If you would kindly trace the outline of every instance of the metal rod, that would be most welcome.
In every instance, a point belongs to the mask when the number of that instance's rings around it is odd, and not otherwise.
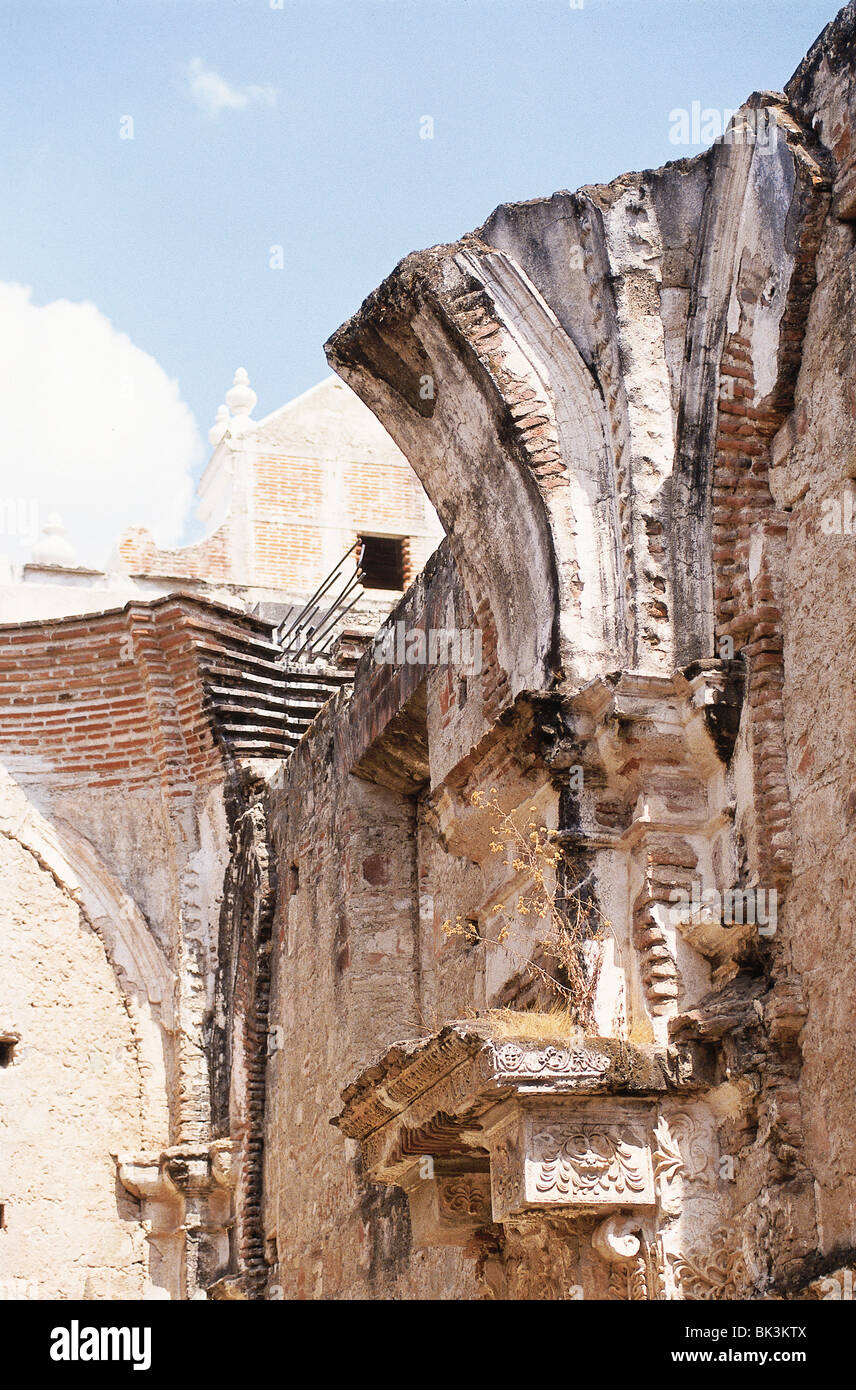
[[[343,602],[359,582],[359,575],[355,575],[332,600],[315,625],[311,630],[306,631],[304,640],[300,649],[306,646],[308,641],[310,645],[333,624],[335,624]]]
[[[295,642],[301,640],[301,634],[305,633],[307,627],[313,620],[320,611],[320,605],[315,605],[310,612],[306,614],[303,625],[297,629],[283,647],[283,652],[287,654]],[[311,628],[310,631],[314,632],[316,628]]]
[[[284,651],[288,652],[293,647],[295,640],[300,641],[301,632],[305,630],[309,622],[316,617],[321,606],[320,604],[311,605],[307,604],[290,626],[287,632],[281,640]],[[361,578],[361,571],[356,570],[354,575],[346,584],[344,589],[334,598],[330,601],[321,622],[325,621],[327,613],[334,611],[341,602],[343,597],[352,590],[353,584]],[[323,594],[342,577],[341,566],[329,576],[327,581],[320,592]],[[317,624],[313,632],[317,630]]]
[[[305,614],[317,600],[321,599],[331,586],[339,578],[346,556],[339,562],[309,599],[298,613],[287,632],[283,635],[283,640],[287,639],[295,630],[301,626]]]
[[[329,640],[318,652],[313,649],[313,659],[326,655],[335,640],[336,633],[332,633]],[[343,620],[351,610],[359,602],[361,595],[357,595],[343,612],[339,615]]]
[[[327,645],[326,639],[335,634],[336,626],[362,597],[361,581],[364,573],[360,566],[366,546],[358,540],[345,554],[293,620],[290,614],[288,629],[280,636],[281,629],[277,630],[282,651],[282,660],[294,663],[304,660],[314,661]],[[358,550],[353,573],[343,572],[348,557]],[[329,594],[341,581],[343,586],[323,605],[316,601]],[[356,587],[359,591],[350,604],[343,606]]]
[[[324,616],[313,634],[313,641],[319,640],[329,627],[334,625],[340,615],[339,607],[360,582],[359,573],[357,573],[334,602],[334,606]]]
[[[304,606],[297,615],[290,628],[283,634],[277,629],[277,641],[284,642],[299,624],[304,614],[311,606],[329,587],[334,581],[348,557],[355,549],[360,548],[360,554],[357,561],[358,568],[364,549],[362,542],[358,539],[346,552],[306,602]]]

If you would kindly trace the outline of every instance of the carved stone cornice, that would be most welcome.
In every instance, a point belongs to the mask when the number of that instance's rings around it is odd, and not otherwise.
[[[160,1153],[143,1153],[132,1156],[128,1155],[114,1155],[117,1165],[117,1173],[122,1186],[138,1200],[145,1203],[175,1200],[177,1194],[167,1179],[161,1161]]]
[[[738,727],[744,673],[741,662],[711,658],[690,665],[667,676],[627,670],[593,680],[579,690],[541,701],[545,758],[552,767],[561,768],[581,761],[606,772],[627,774],[628,750],[632,748],[634,774],[627,783],[630,788],[641,785],[646,767],[653,769],[664,763],[675,768],[684,762],[698,774],[700,766],[712,769],[716,763],[729,761]]]
[[[473,1022],[450,1024],[430,1037],[394,1045],[342,1092],[343,1109],[331,1122],[349,1137],[363,1142],[383,1129],[419,1129],[440,1112],[460,1116],[472,1111],[483,1114],[488,1108],[515,1094],[576,1095],[622,1092],[649,1096],[673,1089],[692,1090],[704,1082],[694,1075],[691,1055],[653,1046],[641,1047],[610,1038],[578,1038],[563,1042],[491,1037],[489,1023]]]
[[[644,1299],[729,1296],[740,1248],[702,1269],[684,1248],[719,1251],[721,1216],[717,1193],[715,1120],[704,1101],[705,1084],[688,1057],[661,1047],[639,1047],[607,1038],[578,1035],[557,1041],[495,1036],[489,1017],[446,1026],[437,1034],[390,1048],[343,1092],[344,1108],[332,1122],[360,1144],[366,1179],[402,1187],[408,1196],[414,1245],[457,1246],[482,1254],[480,1266],[490,1297],[598,1297]]]
[[[665,1043],[668,1021],[686,995],[685,983],[702,980],[695,950],[707,957],[711,926],[692,923],[681,939],[676,934],[678,903],[689,902],[694,890],[728,890],[726,861],[721,842],[734,814],[723,769],[731,757],[739,724],[743,677],[741,661],[699,660],[669,675],[627,670],[591,681],[584,689],[544,702],[540,723],[545,761],[555,772],[574,766],[581,775],[576,787],[572,823],[555,838],[572,853],[606,850],[623,855],[627,866],[634,963],[654,1038]],[[745,938],[727,929],[715,934],[716,967],[726,966]]]
[[[343,1092],[344,1109],[332,1122],[361,1145],[364,1170],[371,1180],[402,1186],[409,1194],[416,1244],[464,1244],[480,1228],[539,1213],[567,1215],[653,1208],[655,1201],[654,1155],[657,1099],[699,1089],[690,1064],[664,1049],[636,1047],[613,1039],[574,1037],[562,1043],[490,1036],[488,1022],[450,1025],[434,1036],[391,1048]]]
[[[716,1233],[713,1243],[698,1256],[688,1257],[684,1255],[670,1256],[671,1271],[679,1296],[686,1301],[733,1301],[745,1294],[748,1278],[745,1259],[733,1231],[723,1228]]]

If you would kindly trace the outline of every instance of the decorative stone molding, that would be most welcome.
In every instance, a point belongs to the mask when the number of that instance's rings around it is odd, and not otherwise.
[[[235,1180],[235,1147],[231,1140],[218,1140],[209,1145],[177,1145],[156,1154],[115,1155],[119,1182],[142,1203],[141,1218],[153,1251],[150,1263],[153,1284],[171,1298],[203,1298],[227,1264]]]
[[[611,1216],[595,1229],[591,1244],[610,1266],[607,1299],[615,1301],[648,1301],[662,1296],[662,1275],[655,1249],[647,1243],[638,1217]]]
[[[363,1145],[369,1167],[378,1170],[380,1181],[397,1181],[412,1165],[416,1155],[441,1151],[450,1134],[466,1133],[466,1146],[477,1135],[476,1147],[482,1147],[484,1114],[509,1098],[568,1095],[574,1098],[614,1092],[640,1096],[664,1094],[675,1088],[692,1092],[704,1083],[693,1075],[693,1058],[687,1051],[637,1046],[606,1038],[589,1038],[567,1043],[491,1038],[489,1023],[449,1024],[438,1033],[408,1044],[397,1044],[342,1092],[344,1108],[331,1122]],[[441,1113],[450,1128],[446,1135],[428,1130]]]
[[[606,1262],[624,1262],[634,1258],[639,1254],[641,1244],[639,1223],[635,1217],[625,1217],[612,1215],[604,1220],[594,1231],[592,1237],[592,1245]]]
[[[413,1242],[418,1247],[447,1245],[466,1246],[477,1230],[491,1223],[490,1174],[468,1168],[454,1167],[449,1171],[443,1171],[438,1163],[433,1176],[416,1180],[408,1190]]]
[[[681,903],[712,884],[723,893],[734,880],[729,837],[733,815],[724,766],[730,756],[739,723],[741,679],[739,664],[710,659],[667,677],[633,671],[595,681],[565,701],[544,706],[541,722],[545,761],[555,772],[578,765],[584,773],[573,826],[558,836],[571,855],[607,850],[623,857],[628,886],[626,904],[631,950],[625,961],[625,984],[631,993],[637,1029],[641,1012],[648,1016],[651,1037],[665,1044],[669,1020],[687,998],[698,998],[710,985],[708,958],[680,930]],[[716,968],[726,966],[743,943],[743,934],[725,929],[716,937]]]
[[[692,1258],[681,1255],[670,1257],[671,1271],[681,1298],[692,1301],[731,1300],[738,1299],[745,1290],[747,1271],[744,1257],[734,1238],[734,1232],[723,1229],[716,1233],[715,1243],[702,1255]]]
[[[655,1159],[655,1175],[660,1182],[667,1184],[679,1177],[687,1181],[697,1179],[705,1173],[710,1163],[710,1149],[703,1141],[697,1121],[686,1112],[677,1112],[667,1117],[662,1115],[655,1129],[657,1144]]]
[[[393,1047],[343,1092],[344,1110],[331,1122],[360,1143],[364,1170],[370,1180],[402,1186],[408,1194],[415,1245],[462,1245],[478,1256],[490,1296],[651,1298],[696,1296],[689,1260],[678,1253],[683,1236],[682,1211],[697,1186],[702,1201],[693,1207],[690,1229],[695,1236],[708,1227],[714,1207],[709,1200],[715,1139],[699,1097],[702,1080],[693,1073],[691,1060],[602,1038],[575,1038],[559,1044],[490,1036],[488,1021],[449,1026],[430,1038]]]
[[[533,1048],[519,1042],[507,1041],[490,1045],[490,1064],[493,1076],[515,1082],[522,1089],[533,1089],[547,1082],[557,1090],[573,1090],[583,1082],[596,1082],[610,1070],[610,1058],[606,1054],[587,1048],[583,1045],[564,1047],[548,1044],[542,1048]]]
[[[615,1264],[610,1268],[608,1299],[618,1301],[647,1301],[654,1296],[650,1291],[646,1263],[643,1256],[639,1256],[635,1259],[621,1264]]]
[[[503,1229],[502,1274],[491,1291],[495,1297],[509,1300],[565,1301],[581,1298],[582,1289],[579,1279],[580,1251],[585,1242],[577,1237],[569,1223],[560,1218],[546,1217],[537,1221],[527,1220],[508,1223]]]
[[[521,1212],[550,1207],[579,1208],[588,1211],[617,1206],[653,1206],[654,1196],[650,1147],[642,1126],[631,1122],[615,1124],[587,1112],[578,1116],[574,1106],[531,1107],[519,1108],[515,1119],[503,1126],[501,1142],[491,1145],[492,1199],[494,1221],[502,1221]]]
[[[168,1177],[160,1155],[141,1154],[136,1156],[115,1155],[119,1180],[128,1192],[143,1204],[142,1217],[145,1222],[155,1222],[165,1208],[178,1208],[178,1194]]]

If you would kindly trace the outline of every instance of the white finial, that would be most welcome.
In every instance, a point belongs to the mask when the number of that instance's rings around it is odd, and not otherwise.
[[[248,374],[245,368],[241,367],[236,370],[233,385],[226,395],[226,404],[235,416],[242,417],[249,417],[257,402],[257,395],[250,386]]]
[[[229,409],[224,403],[217,409],[215,422],[208,432],[208,437],[212,448],[216,448],[229,428],[231,419]]]
[[[67,567],[73,565],[77,558],[75,548],[67,538],[66,529],[57,513],[53,512],[49,516],[43,528],[43,533],[32,553],[32,564]]]

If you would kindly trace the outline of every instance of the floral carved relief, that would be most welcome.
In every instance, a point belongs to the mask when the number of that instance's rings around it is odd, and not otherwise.
[[[570,1130],[552,1128],[542,1130],[534,1136],[533,1155],[528,1164],[527,1190],[542,1197],[579,1203],[626,1202],[640,1203],[650,1199],[650,1163],[647,1149],[639,1139],[626,1131],[601,1125]]]

